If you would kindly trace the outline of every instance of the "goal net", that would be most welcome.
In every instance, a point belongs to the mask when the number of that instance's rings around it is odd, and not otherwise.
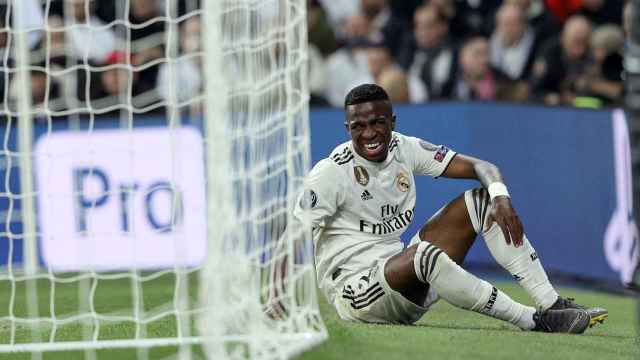
[[[310,159],[309,143],[305,0],[0,0],[0,128],[4,134],[0,159],[0,299],[0,352],[29,352],[34,359],[49,351],[75,351],[90,359],[131,353],[138,358],[249,358],[270,359],[289,358],[324,340],[327,335],[318,311],[311,234],[307,223],[287,229]]]

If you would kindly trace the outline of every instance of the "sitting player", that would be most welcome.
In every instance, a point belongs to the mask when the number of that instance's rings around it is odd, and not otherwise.
[[[314,234],[316,271],[320,288],[342,319],[362,322],[410,324],[420,319],[440,297],[456,306],[509,322],[522,329],[550,332],[581,333],[590,325],[604,320],[608,314],[606,310],[599,308],[588,309],[558,295],[548,278],[534,249],[523,232],[523,227],[512,205],[500,172],[495,165],[416,138],[393,132],[396,120],[387,93],[378,85],[364,84],[351,90],[345,99],[346,127],[352,140],[338,146],[329,157],[318,162],[307,176],[303,193],[294,212],[295,218],[310,216]],[[399,238],[413,219],[416,195],[414,174],[479,180],[483,187],[467,191],[443,207],[426,223],[405,248]],[[461,266],[477,234],[481,234],[495,260],[508,271],[534,300],[538,309],[518,303],[492,285],[465,271]]]

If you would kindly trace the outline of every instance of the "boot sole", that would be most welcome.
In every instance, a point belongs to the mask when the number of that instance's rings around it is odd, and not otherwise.
[[[602,324],[608,317],[608,313],[603,313],[605,314],[599,314],[592,316],[591,317],[589,324],[589,326],[590,328],[598,324]]]

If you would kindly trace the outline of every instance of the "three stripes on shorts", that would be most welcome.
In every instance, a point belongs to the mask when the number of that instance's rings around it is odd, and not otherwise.
[[[342,297],[348,300],[352,308],[358,310],[366,307],[370,305],[385,294],[379,282],[376,282],[367,288],[356,293],[350,285],[346,285],[343,289]]]

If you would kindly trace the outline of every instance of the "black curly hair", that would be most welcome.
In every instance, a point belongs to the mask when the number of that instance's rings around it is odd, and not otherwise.
[[[345,99],[345,108],[350,105],[353,105],[367,102],[378,101],[390,101],[389,97],[387,93],[383,88],[378,85],[374,84],[362,84],[350,90]]]

